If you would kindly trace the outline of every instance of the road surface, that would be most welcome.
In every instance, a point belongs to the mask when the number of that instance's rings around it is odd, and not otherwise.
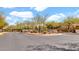
[[[73,34],[67,34],[52,36],[37,36],[33,35],[35,36],[31,35],[28,35],[23,33],[15,32],[8,32],[10,33],[6,33],[2,35],[0,35],[0,51],[42,51],[42,50],[46,51],[50,50],[48,51],[62,50],[62,51],[65,50],[79,50],[79,35]]]

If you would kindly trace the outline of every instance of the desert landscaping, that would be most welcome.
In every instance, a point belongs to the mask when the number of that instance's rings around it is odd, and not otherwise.
[[[65,17],[63,21],[59,22],[55,21],[51,21],[49,22],[47,21],[48,17],[47,15],[38,14],[35,16],[27,20],[21,21],[22,22],[17,21],[17,22],[13,24],[11,22],[16,19],[12,19],[12,21],[8,16],[8,18],[10,22],[9,24],[6,20],[6,17],[4,13],[0,12],[0,51],[79,51],[79,18],[74,16],[69,16]],[[18,15],[17,13],[16,17]],[[61,13],[60,15],[62,15]],[[57,17],[56,15],[55,17]],[[14,18],[16,18],[15,16]]]

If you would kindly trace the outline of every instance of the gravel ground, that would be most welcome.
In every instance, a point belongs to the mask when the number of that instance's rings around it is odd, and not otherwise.
[[[65,33],[62,34],[64,35],[58,35],[54,36],[56,35],[52,36],[37,36],[29,35],[21,33],[15,32],[11,32],[7,33],[3,34],[5,35],[0,35],[0,51],[79,51],[79,34]]]

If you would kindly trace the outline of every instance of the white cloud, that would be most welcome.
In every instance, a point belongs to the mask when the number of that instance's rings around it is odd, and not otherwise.
[[[32,18],[33,17],[33,13],[29,11],[20,12],[14,11],[13,10],[10,14],[10,16],[8,16],[7,15],[6,20],[9,24],[9,25],[13,25],[17,22],[20,21],[24,21],[28,19],[28,18]],[[20,18],[21,19],[18,18],[19,16]]]
[[[29,11],[20,12],[14,11],[10,13],[10,15],[19,17],[26,18],[32,18],[33,17],[33,13]]]
[[[7,21],[8,19],[11,20],[11,17],[7,16],[6,19]]]
[[[62,21],[64,17],[65,19],[66,16],[62,13],[58,13],[60,14],[51,15],[53,16],[48,17],[47,21]]]
[[[62,13],[57,14],[62,17],[67,17]]]
[[[16,18],[15,18],[11,16],[7,16],[6,18],[6,22],[10,24],[8,25],[13,25],[20,19]]]
[[[32,8],[34,9],[39,12],[40,12],[48,8],[49,7],[36,7]]]

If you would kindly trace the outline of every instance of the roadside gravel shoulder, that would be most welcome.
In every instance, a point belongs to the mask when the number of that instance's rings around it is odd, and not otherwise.
[[[57,33],[47,34],[35,33],[24,33],[24,34],[37,36],[54,36],[59,35],[63,35],[63,33]]]
[[[8,32],[0,32],[0,35],[3,35],[4,34]]]

